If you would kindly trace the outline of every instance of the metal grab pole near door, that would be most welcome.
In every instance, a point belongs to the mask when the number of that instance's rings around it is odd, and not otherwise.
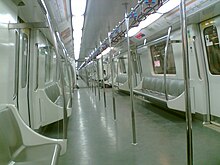
[[[64,85],[64,74],[62,68],[61,57],[59,55],[59,51],[58,42],[56,36],[56,34],[53,28],[51,23],[51,19],[47,8],[44,0],[39,0],[38,2],[39,4],[42,8],[47,20],[49,27],[50,33],[52,37],[53,44],[55,49],[56,56],[57,58],[60,71],[61,81],[61,89],[63,97],[63,139],[67,139],[67,110],[66,101]]]
[[[106,107],[106,97],[105,86],[104,79],[105,81],[104,76],[105,76],[104,73],[104,68],[103,59],[103,55],[101,58],[102,74],[102,78],[103,80],[102,81],[103,89],[104,103],[105,109]]]
[[[98,59],[96,60],[97,66],[97,84],[98,90],[99,102],[100,100],[100,81],[99,83],[100,79],[99,66],[99,60]]]
[[[94,80],[93,78],[94,85],[95,95],[96,97],[96,84],[97,86],[96,81],[96,72],[95,74],[96,70],[95,65],[95,61],[93,61],[93,76]]]
[[[191,109],[190,90],[190,86],[189,61],[188,47],[187,32],[186,12],[185,0],[181,0],[180,7],[181,17],[181,21],[182,29],[181,27],[182,33],[182,38],[183,56],[184,75],[185,85],[185,98],[186,116],[186,124],[187,142],[187,165],[193,165],[193,153],[192,134],[192,120]]]
[[[116,113],[115,98],[114,83],[114,78],[113,80],[114,76],[114,67],[113,69],[114,65],[113,56],[112,51],[111,38],[110,34],[111,35],[110,31],[108,34],[109,43],[110,51],[110,57],[111,67],[111,71],[112,85],[112,96],[113,106],[113,110],[114,120],[116,120]]]
[[[130,50],[130,40],[128,35],[129,27],[129,18],[126,12],[125,17],[126,29],[127,39],[128,55],[128,83],[130,91],[130,95],[131,109],[132,126],[132,130],[133,140],[132,144],[136,145],[137,144],[136,137],[135,115],[134,108],[134,103],[133,98],[134,100],[133,87],[133,75],[132,64],[132,60]]]

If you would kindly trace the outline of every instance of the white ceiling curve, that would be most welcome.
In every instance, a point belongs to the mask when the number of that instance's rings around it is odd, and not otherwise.
[[[128,3],[127,8],[130,13],[131,8],[136,6],[139,0],[87,0],[87,5],[85,13],[85,17],[83,30],[79,61],[83,61],[95,48],[99,46],[100,42],[104,40],[107,37],[108,33],[112,31],[115,27],[124,17],[126,9],[124,4]],[[70,55],[73,56],[74,52],[74,47],[73,43],[71,19],[72,17],[70,9],[71,0],[48,0],[44,2],[46,2],[50,11],[51,11],[52,15],[58,26],[59,31],[66,37],[63,41]],[[71,32],[68,31],[69,28],[71,28]],[[80,62],[77,64],[80,65]]]

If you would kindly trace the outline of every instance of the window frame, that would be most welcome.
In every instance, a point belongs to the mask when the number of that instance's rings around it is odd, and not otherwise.
[[[208,67],[210,74],[215,75],[220,75],[220,43],[219,43],[220,41],[218,28],[213,24],[204,28],[202,33],[203,33],[205,48],[206,52],[206,56],[208,65]],[[207,34],[205,34],[206,30],[210,28],[212,28],[215,27],[216,29],[216,36],[218,41],[218,45],[219,49],[217,53],[217,55],[219,51],[219,58],[217,57],[213,57],[213,54],[210,54],[210,51],[214,52],[214,51],[216,52],[215,48],[211,49],[207,49],[211,47],[210,46],[214,47],[213,40],[210,42],[210,45],[208,45],[207,40],[208,39],[210,38],[207,38]],[[214,64],[212,63],[215,58],[218,58],[219,64],[218,62]],[[215,67],[215,64],[219,65],[218,66],[218,68]],[[214,68],[212,67],[213,65],[214,67]]]
[[[152,69],[153,67],[153,73],[156,75],[164,75],[164,59],[165,53],[166,41],[166,37],[164,37],[159,40],[156,41],[158,42],[153,42],[150,44],[148,46],[151,59]],[[176,75],[177,71],[176,70],[175,58],[173,49],[172,45],[172,41],[170,41],[168,47],[167,65],[167,67],[166,74],[171,75]],[[152,47],[158,46],[162,45],[162,47],[160,53],[161,53],[160,56],[161,57],[163,58],[158,60],[160,60],[160,65],[161,71],[156,71],[155,62],[154,57],[152,51]],[[174,68],[172,69],[168,70],[170,69],[168,68]],[[158,58],[158,55],[154,55],[157,56]],[[163,50],[163,54],[162,52]]]

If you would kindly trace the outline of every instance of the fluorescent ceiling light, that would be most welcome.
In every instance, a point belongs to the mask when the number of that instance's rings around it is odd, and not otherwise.
[[[170,11],[176,7],[180,4],[180,0],[169,0],[168,2],[164,4],[159,8],[157,12],[160,13],[164,14],[165,13],[169,12]]]
[[[80,50],[80,44],[76,44],[78,45],[74,45],[74,52],[79,52]]]
[[[86,0],[72,0],[71,2],[71,6],[72,14],[76,16],[81,16],[85,13],[86,5]]]
[[[74,52],[75,60],[78,60],[79,59],[80,49],[80,44],[76,44],[78,45],[74,45]]]
[[[81,43],[77,42],[78,43],[74,43],[74,52],[76,52],[80,51],[80,49]]]
[[[75,60],[78,60],[79,58],[79,52],[76,52],[74,51]]]
[[[86,7],[87,3],[86,5],[87,0],[71,0],[71,9],[73,17],[72,18],[73,37],[74,39],[74,55],[76,60],[80,59],[79,58],[81,44],[82,32],[83,27],[84,23],[84,16],[83,16],[85,12]]]
[[[72,19],[72,25],[74,30],[77,29],[82,29],[83,28],[84,20],[84,16],[73,16]]]
[[[107,48],[100,54],[104,55],[108,54],[110,52],[111,48],[109,47]]]
[[[80,52],[80,45],[74,45],[74,52]]]
[[[102,53],[100,54],[95,58],[98,59],[99,59],[103,56]]]
[[[12,23],[16,23],[16,20],[11,16],[13,15],[7,14],[0,14],[0,22],[3,23],[10,23],[8,22]]]
[[[146,27],[158,19],[163,15],[159,13],[155,13],[150,15],[143,21],[141,23],[140,21],[139,28],[142,29]]]
[[[73,34],[74,40],[74,52],[75,60],[78,60],[79,58],[80,50],[81,42],[82,34],[82,30],[74,30]]]
[[[131,37],[138,33],[141,29],[139,26],[138,27],[134,27],[129,30],[128,33],[128,37]]]
[[[82,34],[82,30],[75,30],[73,31],[73,35],[74,41],[75,39],[78,40],[78,42],[81,42]]]

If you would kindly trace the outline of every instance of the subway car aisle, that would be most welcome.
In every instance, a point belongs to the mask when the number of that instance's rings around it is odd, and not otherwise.
[[[186,142],[185,119],[171,114],[150,104],[148,104],[135,100],[136,123],[137,133],[137,145],[132,145],[132,135],[130,113],[130,102],[129,96],[122,94],[117,94],[116,101],[117,120],[113,121],[111,89],[107,89],[107,107],[105,110],[102,96],[100,102],[97,94],[89,88],[85,88],[80,79],[79,82],[79,89],[75,91],[74,96],[73,113],[69,120],[68,129],[68,146],[67,153],[60,158],[59,164],[62,165],[186,165]],[[193,121],[193,128],[194,160],[194,165],[216,165],[220,164],[220,158],[218,153],[220,152],[219,133],[208,128],[202,126],[201,121]]]

